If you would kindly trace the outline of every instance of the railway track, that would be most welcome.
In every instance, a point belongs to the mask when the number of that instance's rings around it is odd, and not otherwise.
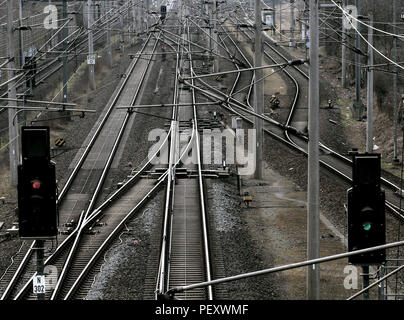
[[[172,132],[170,148],[170,160],[168,172],[162,240],[156,288],[156,298],[163,294],[171,287],[209,280],[211,279],[211,268],[207,222],[205,204],[204,185],[202,173],[201,153],[195,92],[193,89],[189,90],[175,90],[177,94],[174,102],[173,117],[171,124]],[[177,45],[177,52],[180,52],[176,74],[180,76],[180,69],[183,73],[193,74],[193,65],[190,42],[185,43],[185,39],[190,39],[190,27],[187,23],[181,34],[181,38]],[[176,296],[177,299],[213,299],[213,292],[212,287],[205,289],[198,289]],[[182,141],[179,137],[182,133],[179,129],[178,123],[187,121],[192,118],[191,138],[177,146],[178,141]],[[178,170],[192,170],[197,172],[197,178],[183,179],[176,176]],[[196,154],[191,157],[195,160],[190,164],[177,165],[188,152],[191,146]],[[184,151],[177,161],[176,151],[178,147]],[[190,104],[190,107],[179,106],[179,104]]]
[[[153,181],[145,181],[139,178],[144,171],[150,168],[150,160],[146,163],[140,171],[98,208],[94,208],[123,133],[126,125],[131,114],[122,109],[116,109],[117,105],[128,106],[133,105],[137,99],[151,62],[152,58],[146,60],[138,58],[133,61],[128,70],[128,77],[123,80],[115,95],[111,100],[85,151],[77,160],[72,173],[59,195],[58,202],[61,223],[74,222],[77,228],[69,235],[60,235],[57,240],[62,243],[58,248],[46,261],[46,265],[56,265],[58,269],[62,271],[55,289],[49,298],[69,298],[73,292],[71,286],[75,291],[79,283],[76,278],[80,278],[81,270],[88,270],[86,262],[99,253],[97,249],[103,245],[104,251],[106,238],[110,241],[109,235],[116,234],[114,227],[118,225],[128,211],[132,215],[147,201],[162,184],[162,179],[155,186]],[[35,241],[28,251],[2,295],[2,299],[23,298],[29,298],[28,290],[33,271],[32,258],[35,246]],[[154,51],[158,42],[158,38],[154,40],[151,34],[140,51]],[[115,204],[114,201],[122,195],[130,192],[135,193],[137,196],[129,196],[125,204]],[[89,234],[87,229],[93,230],[97,228],[103,230],[96,234]],[[70,270],[73,257],[75,259],[74,270]],[[81,212],[80,217],[76,214]]]
[[[43,83],[63,67],[63,63],[60,61],[65,51],[63,51],[50,61],[42,64],[37,69],[36,77],[36,81],[37,85]],[[85,29],[77,29],[78,33],[76,37],[69,44],[65,52],[75,51],[75,54],[67,59],[67,63],[71,62],[79,55],[85,53],[88,49],[87,45],[88,41],[87,36],[89,32]],[[105,21],[102,21],[97,25],[93,36],[94,41],[94,45],[97,46],[98,41],[104,38],[106,32],[104,29],[110,22],[109,18]],[[27,79],[24,72],[21,77],[17,79],[16,86],[17,89],[21,89]],[[46,53],[40,52],[38,59],[39,61],[44,58],[46,58]],[[111,17],[112,23],[117,22],[118,16]],[[7,91],[0,95],[1,99],[7,97]],[[0,114],[8,109],[6,108],[2,108],[0,105]]]
[[[253,124],[254,109],[250,102],[255,79],[249,71],[251,79],[242,76],[240,69],[240,60],[247,66],[252,67],[248,57],[230,34],[241,20],[229,19],[233,23],[222,27],[225,37],[219,36],[220,47],[226,52],[238,72],[230,89],[225,93],[200,79],[193,79],[197,74],[194,69],[192,48],[201,49],[192,39],[191,26],[196,25],[188,15],[180,30],[178,41],[169,37],[172,33],[165,34],[164,27],[156,34],[151,32],[140,52],[147,53],[147,59],[142,58],[140,53],[127,70],[127,78],[123,79],[107,106],[84,151],[72,164],[72,173],[60,193],[58,199],[61,224],[70,224],[69,234],[58,235],[59,246],[46,260],[45,265],[52,265],[61,270],[53,291],[46,293],[46,299],[56,300],[79,299],[84,297],[91,286],[91,282],[102,257],[130,219],[160,190],[165,186],[164,218],[162,222],[159,257],[151,268],[155,274],[155,286],[146,288],[146,295],[159,299],[172,288],[212,280],[208,223],[205,202],[203,170],[200,141],[200,130],[197,103],[197,92],[228,111],[241,117],[249,124]],[[97,207],[104,183],[129,120],[132,115],[131,110],[118,109],[117,106],[135,106],[148,73],[159,41],[164,41],[176,54],[175,77],[172,114],[169,133],[152,158],[143,162],[141,168],[123,186]],[[263,114],[258,116],[265,121],[264,132],[290,147],[306,155],[308,137],[303,132],[307,125],[307,106],[304,105],[307,97],[308,75],[296,66],[281,69],[283,77],[295,89],[287,115],[278,121]],[[18,256],[17,268],[9,270],[6,277],[0,284],[2,294],[1,299],[36,299],[30,290],[35,269],[33,258],[37,244],[34,240],[25,252]],[[351,172],[351,160],[321,143],[321,165],[349,183]],[[399,188],[386,179],[382,179],[386,190],[386,205],[399,221],[404,222],[404,214],[397,204],[399,200],[395,193]],[[146,179],[143,174],[147,171],[156,169],[151,160],[165,147],[169,147],[169,164],[160,169],[160,175],[155,179]],[[269,42],[265,42],[264,56],[270,63],[281,64],[291,60]],[[208,287],[176,294],[177,299],[214,299],[213,288]],[[183,160],[189,155],[192,148],[194,162],[185,164]],[[180,178],[187,171],[197,172],[194,178]],[[252,40],[247,31],[240,32],[245,39]],[[187,140],[180,139],[184,133],[191,137]]]
[[[295,88],[295,94],[290,105],[289,112],[284,123],[272,119],[265,115],[260,116],[265,121],[264,131],[268,134],[292,148],[306,155],[308,136],[299,132],[307,123],[307,108],[302,101],[307,95],[308,75],[296,66],[292,66],[287,70],[283,70],[285,75]],[[352,171],[351,159],[333,150],[320,142],[320,164],[350,184]],[[227,102],[221,105],[233,113],[236,113],[249,123],[253,125],[253,113],[247,113],[243,110],[254,110],[250,103],[251,93],[250,89],[247,95],[246,104],[235,99],[230,94],[226,94],[208,85],[205,81],[198,79],[204,86],[209,88],[209,90],[198,89],[204,91],[206,96],[210,96],[211,100]],[[397,185],[382,177],[382,183],[386,193],[386,206],[393,216],[404,223],[404,211],[399,207],[400,199],[396,192],[400,189]],[[272,63],[284,63],[291,60],[282,53],[266,40],[265,43],[264,56]],[[252,66],[229,32],[226,38],[231,39],[232,43],[243,60],[244,58],[247,64]],[[248,36],[244,30],[242,33],[250,41],[252,36]],[[299,129],[294,128],[297,122]],[[295,134],[296,130],[300,134]]]

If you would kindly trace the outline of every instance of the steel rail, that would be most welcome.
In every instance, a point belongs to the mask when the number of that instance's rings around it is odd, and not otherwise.
[[[17,281],[26,265],[28,264],[29,260],[31,257],[33,252],[32,248],[34,248],[36,244],[36,240],[35,242],[34,240],[31,246],[31,249],[28,250],[12,278],[7,287],[5,291],[4,291],[0,300],[3,300],[7,298]],[[112,199],[117,197],[119,192],[116,192],[115,194],[108,199],[108,203],[111,203]],[[68,241],[64,241],[60,247],[60,248],[64,248]],[[58,197],[58,201],[62,200],[63,193],[62,195]],[[67,238],[64,240],[69,240],[72,235],[72,234]],[[96,40],[102,37],[103,35],[102,33]],[[122,191],[126,188],[122,188],[122,189],[118,191]],[[78,46],[85,42],[83,42],[83,40]],[[54,61],[58,60],[56,58]],[[156,153],[157,154],[158,150]],[[105,204],[104,207],[106,206]]]
[[[87,227],[92,225],[103,213],[103,211],[121,196],[140,179],[140,175],[144,173],[151,165],[151,163],[161,150],[167,142],[170,132],[168,134],[161,144],[159,148],[145,165],[132,177],[119,189],[106,200],[96,209],[93,212],[86,220],[81,223],[80,220],[75,230],[61,243],[53,254],[45,261],[45,265],[51,264],[56,257],[63,251],[68,243],[73,240],[73,238],[77,233],[80,227]],[[26,290],[28,286],[32,283],[33,275],[23,288],[18,294],[15,299],[19,299]],[[164,175],[158,179],[159,181],[163,179]],[[83,213],[84,216],[84,210]]]
[[[386,206],[390,209],[394,216],[403,222],[404,220],[404,210],[399,208],[391,202],[386,200]],[[328,147],[320,142],[320,147],[329,152],[333,156],[343,161],[348,164],[352,165],[352,160],[344,156]],[[298,94],[295,94],[295,97],[285,125],[286,127],[290,127],[290,123],[292,119],[296,107],[298,96]],[[381,177],[382,183],[395,191],[399,191],[401,189],[393,183],[389,181],[385,178]],[[286,57],[267,42],[263,42],[273,51],[278,55],[285,61],[289,61]],[[283,70],[288,76],[295,84],[296,88],[300,88],[297,81],[287,70]],[[334,173],[338,173],[338,175],[342,176],[351,183],[352,179],[348,178],[344,173],[337,169],[333,168]],[[299,72],[304,78],[308,79],[309,77],[306,73],[296,66],[292,66],[295,70]],[[290,142],[298,146],[293,140],[285,129],[285,134]],[[308,141],[308,137],[301,134],[298,138],[302,139],[307,143]],[[272,57],[264,50],[264,54],[273,61],[276,62],[276,60]],[[324,165],[330,169],[332,166],[324,162]]]
[[[175,143],[177,134],[176,129],[176,122],[178,109],[176,105],[178,102],[178,87],[180,56],[180,45],[178,41],[177,47],[176,66],[175,72],[174,89],[173,108],[172,115],[171,128],[169,155],[168,173],[166,189],[164,213],[163,224],[163,231],[160,255],[160,260],[156,286],[156,299],[158,298],[158,294],[165,292],[166,285],[165,281],[166,275],[166,253],[168,246],[168,240],[170,212],[170,207],[172,196],[172,188],[171,186],[174,172],[173,171],[173,158],[175,151]]]
[[[170,258],[172,254],[171,240],[173,223],[173,216],[168,208],[170,208],[170,204],[173,203],[174,188],[166,191],[166,206],[163,231],[163,236],[160,257],[160,261],[158,273],[158,277],[156,287],[156,298],[169,287],[170,280]],[[207,279],[211,279],[209,251],[208,247],[206,221],[206,215],[204,203],[203,185],[201,183],[200,150],[197,142],[198,166],[198,184],[200,192],[199,196],[201,204],[202,226],[203,224],[203,239],[205,251],[204,256]],[[192,144],[194,140],[198,141],[198,132],[195,103],[195,96],[193,92],[192,102],[194,118],[192,130],[192,135],[184,152],[174,166],[174,168],[177,166]],[[179,60],[179,56],[177,54],[177,62],[176,73],[177,77],[176,82],[178,82],[179,70],[183,69],[179,65],[183,60]],[[208,299],[212,299],[214,295],[210,287],[208,290]],[[180,104],[176,101],[175,119],[177,119],[178,113],[178,108]],[[189,56],[189,61],[192,69],[192,60]],[[178,41],[178,52],[180,52],[180,45]],[[184,44],[182,44],[182,49],[186,49]],[[190,54],[191,50],[188,50],[188,57]],[[167,259],[166,256],[166,251],[168,250]],[[189,41],[187,46],[190,46]],[[188,38],[189,36],[189,29],[188,31]],[[166,259],[168,260],[166,265]],[[182,57],[183,53],[180,54]]]
[[[156,296],[158,300],[158,295],[169,287],[170,279],[170,265],[172,250],[172,246],[173,222],[174,218],[173,211],[174,207],[175,185],[176,165],[172,167],[171,176],[170,186],[166,194],[166,207],[168,210],[164,212],[164,217],[167,217],[164,231],[167,230],[167,235],[163,235],[164,249],[161,259],[161,264],[159,267],[160,274],[159,275],[160,282],[163,286],[163,289],[159,288],[156,292]],[[179,133],[178,131],[179,127],[178,123],[179,111],[179,93],[176,97],[176,102],[173,111],[173,119],[172,123],[174,131],[172,138],[172,146],[170,146],[170,157],[176,157],[176,152],[179,147]],[[179,82],[180,73],[182,69],[183,44],[178,41],[178,52],[180,53],[180,57],[178,61],[178,67],[175,72],[177,76],[176,83]],[[192,140],[190,140],[188,145],[190,145]],[[193,130],[191,134],[195,134]],[[174,158],[174,164],[176,159]],[[181,34],[181,27],[180,29],[179,28]],[[193,128],[194,130],[194,123]]]
[[[72,299],[72,297],[79,287],[80,283],[82,283],[91,268],[103,252],[107,251],[108,246],[114,238],[124,226],[127,221],[132,218],[133,214],[137,212],[158,190],[165,180],[164,177],[153,187],[145,197],[141,199],[139,203],[135,206],[115,228],[108,236],[101,246],[97,250],[96,252],[91,258],[77,278],[72,286],[66,295],[63,299],[64,300]]]
[[[155,297],[158,299],[160,293],[164,292],[168,285],[170,280],[169,265],[166,265],[166,256],[171,257],[171,249],[170,242],[172,231],[172,223],[173,215],[169,213],[172,211],[171,204],[173,205],[173,201],[172,201],[175,190],[175,184],[171,188],[167,187],[166,192],[165,210],[164,214],[163,231],[162,241],[160,255],[160,260],[156,285]],[[177,51],[170,42],[165,42],[177,52],[176,73],[175,71],[176,76],[174,88],[175,93],[173,107],[173,117],[174,121],[178,119],[178,107],[180,106],[177,95],[178,89],[178,80],[181,61],[179,57],[183,55],[180,51],[180,47],[184,49],[184,44],[181,45],[180,43],[168,38],[172,42],[177,45]],[[195,129],[195,121],[192,128],[192,135],[183,153],[173,167],[172,173],[180,162],[191,146],[197,132]],[[175,150],[175,144],[170,148]],[[175,136],[173,133],[174,138],[171,138],[175,140]],[[175,129],[175,126],[171,127]]]
[[[63,201],[64,197],[78,173],[82,165],[87,157],[89,153],[104,125],[107,121],[115,105],[123,91],[129,78],[128,76],[124,80],[118,90],[116,95],[110,105],[106,113],[97,129],[82,155],[76,166],[73,170],[58,197],[57,202],[58,206]],[[9,284],[3,294],[2,299],[7,299],[18,278],[13,278],[14,281]],[[60,251],[65,248],[65,247],[71,239],[72,234],[64,240],[60,247]],[[131,66],[129,70],[129,74],[132,73],[139,59],[133,61]],[[28,253],[22,262],[21,269],[26,266],[22,265],[28,263]],[[141,50],[142,51],[145,49],[151,36],[150,35],[145,42]],[[34,239],[33,243],[33,247],[35,247],[36,242]]]
[[[124,193],[136,182],[140,179],[139,176],[146,170],[151,166],[151,163],[167,142],[170,132],[169,133],[161,144],[159,148],[145,165],[130,179],[118,190],[113,194],[102,204],[96,209],[85,219],[83,219],[83,228],[93,223],[95,219],[99,218],[101,216],[102,212],[105,208],[109,206],[115,201]],[[71,241],[73,236],[77,234],[77,232],[73,232],[56,250],[55,254],[63,249],[66,245],[69,240]],[[50,262],[47,260],[46,264]]]
[[[84,215],[84,221],[87,219],[92,210],[104,184],[104,183],[117,150],[120,144],[121,139],[124,133],[131,114],[130,112],[127,112],[125,116],[124,120],[120,128],[119,132],[105,166],[97,184],[96,188],[90,200],[86,211]],[[79,247],[79,243],[81,239],[83,228],[82,228],[77,232],[76,238],[67,258],[61,273],[59,277],[55,288],[52,293],[51,300],[53,300],[57,298],[62,287],[66,274],[69,270],[75,254]],[[144,82],[145,77],[150,65],[152,58],[150,58],[147,63],[146,67],[144,68],[139,82],[130,104],[133,105],[138,97],[141,88]],[[157,38],[154,45],[152,50],[155,51],[159,39]],[[131,72],[127,78],[128,79],[133,72],[133,68]]]
[[[242,112],[261,118],[266,121],[268,120],[265,117],[261,116],[230,102],[227,107],[225,104],[221,104],[222,107],[238,115],[248,122],[252,125],[255,123]],[[281,137],[276,133],[273,132],[266,128],[262,129],[273,138],[274,138],[289,146],[291,148],[307,156],[306,150],[295,144]],[[320,164],[331,172],[343,178],[347,183],[351,183],[352,179],[339,170],[333,167],[333,166],[322,160],[320,160]],[[401,220],[404,220],[404,216],[397,207],[393,204],[386,201],[386,206],[395,217]],[[214,101],[220,97],[216,94],[224,94],[218,90],[214,95],[212,92],[207,91],[195,86],[195,89],[198,89],[203,94]],[[216,88],[210,87],[210,91],[216,91]],[[204,83],[204,85],[209,87],[208,83]],[[233,110],[235,108],[241,111]]]
[[[284,72],[293,83],[296,89],[295,92],[294,96],[287,119],[285,123],[286,127],[290,126],[290,123],[294,114],[297,104],[298,99],[300,94],[300,87],[297,81],[287,70],[283,69],[282,71]],[[268,58],[276,63],[277,63],[275,59],[264,50],[263,52]],[[285,135],[290,142],[295,143],[293,142],[286,129],[285,131]],[[231,37],[229,37],[240,53],[241,49],[239,48]],[[248,59],[243,54],[243,58],[247,61]],[[290,61],[283,57],[283,56],[281,57],[287,61]],[[241,31],[245,34],[247,33],[243,31]],[[248,38],[251,40],[251,37]],[[223,28],[222,26],[223,30],[226,30]],[[249,62],[248,63],[251,65]]]
[[[65,185],[60,194],[60,198],[63,198],[77,174],[77,173],[95,142],[104,125],[108,119],[114,107],[121,95],[130,77],[126,77],[118,90],[118,92],[115,96],[101,122],[93,136],[83,153],[77,165],[73,171]],[[129,74],[132,73],[139,60],[140,59],[136,59],[132,64],[131,69],[130,67]],[[148,43],[151,37],[150,35],[145,42],[141,50],[143,51]]]
[[[203,184],[202,170],[201,161],[200,138],[198,128],[198,121],[197,110],[195,105],[196,101],[195,96],[195,89],[192,88],[192,97],[193,109],[194,125],[197,157],[198,159],[197,167],[198,165],[198,173],[199,195],[200,203],[201,207],[202,229],[203,237],[204,257],[206,272],[205,276],[208,282],[212,279],[211,271],[210,253],[209,246],[207,220],[207,216],[205,206],[205,198]],[[213,300],[213,293],[212,286],[207,286],[208,294],[208,300]],[[188,53],[189,58],[190,72],[191,76],[193,73],[193,66],[192,57],[191,53]],[[189,52],[191,52],[191,44],[188,42]],[[190,39],[189,24],[188,27],[188,39]],[[194,84],[194,80],[192,78],[190,83]]]

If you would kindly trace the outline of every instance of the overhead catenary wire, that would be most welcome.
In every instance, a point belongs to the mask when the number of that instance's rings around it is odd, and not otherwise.
[[[330,1],[336,5],[334,6],[337,6],[347,18],[351,18],[365,26],[379,32],[395,37],[400,38],[404,40],[404,35],[396,34],[389,32],[383,30],[370,25],[366,23],[355,17],[347,12],[333,0]],[[357,30],[355,26],[353,24],[349,19],[347,19],[354,29]]]
[[[381,52],[373,45],[361,34],[352,22],[348,20],[350,24],[361,38],[375,51],[381,56],[385,59],[387,60],[391,63],[395,65],[401,69],[404,70],[404,67],[400,65],[391,59],[389,58]]]
[[[46,52],[42,52],[41,50],[37,50],[33,57],[37,57],[35,56],[39,53],[42,53],[38,59],[43,59],[46,54],[52,52],[52,50],[58,46],[69,38],[70,38],[76,33],[81,30],[81,31],[65,50],[57,57],[53,59],[56,60],[62,56],[63,56],[63,53],[70,49],[72,45],[74,45],[75,41],[80,37],[84,36],[88,34],[88,30],[84,30],[84,28],[79,28],[76,30],[67,37],[60,41],[55,45],[47,50]],[[24,77],[28,72],[17,74],[16,79],[20,79],[19,80],[15,82],[15,86],[19,85],[22,82],[26,80],[26,77]],[[113,15],[109,18],[112,20],[116,20],[118,16],[119,15]],[[96,20],[92,26],[102,18],[102,17],[108,15],[106,14]],[[126,12],[122,8],[117,10],[119,11],[117,12]],[[67,23],[62,26],[61,26],[57,32],[61,31],[63,27],[63,26],[67,24]],[[41,48],[42,49],[47,43],[52,40],[48,40]],[[1,86],[5,85],[8,83],[6,82],[0,85]],[[111,9],[108,13],[112,10],[113,9]],[[105,21],[102,23],[106,23]],[[29,77],[32,78],[33,76]]]

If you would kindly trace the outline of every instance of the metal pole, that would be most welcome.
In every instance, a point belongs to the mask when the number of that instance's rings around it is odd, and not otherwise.
[[[17,165],[19,158],[18,131],[18,123],[12,123],[16,113],[16,108],[9,108],[8,112],[9,136],[10,145],[9,150],[10,167],[11,183],[12,186],[17,186]],[[7,75],[8,79],[12,79],[16,76],[14,71],[15,67],[15,54],[13,28],[13,0],[7,0],[7,8],[8,12],[7,19],[7,29],[8,51],[8,58],[9,58]],[[13,80],[8,83],[8,97],[12,99],[16,99],[16,93],[15,80]],[[9,102],[8,106],[15,106],[18,104],[16,103]]]
[[[136,22],[136,18],[135,5],[133,1],[131,3],[131,20],[132,32],[131,41],[131,45],[134,46],[135,42],[135,38]]]
[[[170,289],[168,293],[175,293],[208,286],[247,278],[257,276],[266,275],[272,273],[279,272],[312,265],[337,260],[351,256],[378,250],[392,248],[402,246],[404,245],[404,241],[400,241],[374,247],[351,251],[334,255],[306,261],[293,263],[289,264],[251,272],[236,275],[203,282],[190,285],[182,286],[178,286]]]
[[[19,0],[19,24],[20,28],[19,33],[19,44],[20,60],[20,64],[21,68],[23,67],[24,63],[23,44],[23,39],[22,32],[21,28],[23,24],[22,20],[23,18],[23,12],[22,14],[23,9],[23,5],[22,0]]]
[[[66,103],[67,101],[67,53],[65,52],[63,56],[63,102]],[[69,31],[66,24],[63,28],[63,39],[64,37],[63,46],[63,51],[67,51],[67,39]],[[63,0],[63,19],[67,19],[67,0]]]
[[[124,27],[124,17],[123,13],[124,12],[120,13],[120,48],[122,55],[124,52],[125,46]]]
[[[308,148],[308,195],[307,218],[307,256],[308,260],[319,258],[320,252],[319,195],[319,126],[318,122],[319,112],[319,65],[318,48],[319,44],[318,25],[318,0],[310,0],[309,5],[309,24],[310,32],[309,65],[309,117],[308,122],[309,139]],[[318,265],[313,264],[307,268],[307,299],[312,300],[318,300],[320,297],[319,283],[320,285],[320,270]]]
[[[394,158],[393,160],[394,162],[398,162],[398,146],[397,123],[398,114],[397,101],[397,67],[394,63],[393,70],[393,93],[394,115],[394,155],[393,153]],[[395,34],[397,33],[396,24],[396,19],[397,11],[396,0],[393,0],[393,33]],[[393,36],[393,46],[394,62],[397,62],[397,38]]]
[[[255,0],[255,44],[254,67],[256,68],[262,66],[262,33],[261,10],[261,0]],[[256,157],[255,178],[261,180],[263,179],[262,164],[263,136],[263,132],[262,128],[263,124],[262,119],[255,117],[254,122],[254,126],[256,130]],[[263,78],[263,73],[262,69],[258,69],[254,71],[255,82],[254,87],[254,96],[255,112],[258,114],[262,114],[264,105],[264,80],[258,80]]]
[[[106,17],[108,20],[109,21],[107,27],[107,53],[108,59],[107,57],[109,67],[112,68],[113,63],[112,60],[112,56],[111,37],[111,33],[110,28],[111,30],[111,24],[109,20],[110,20],[111,15],[110,13],[108,17]],[[109,11],[110,11],[112,7],[110,1],[108,1],[106,10]]]
[[[213,28],[214,42],[213,47],[214,45],[214,54],[215,72],[219,72],[219,58],[217,54],[219,53],[218,50],[218,39],[217,20],[217,1],[215,0],[213,0]]]
[[[40,276],[44,275],[44,240],[37,240],[36,243],[37,245],[36,250],[37,270],[37,275]],[[37,300],[45,300],[45,294],[41,293],[38,293],[37,296]]]
[[[92,30],[93,26],[92,27],[93,22],[92,1],[93,0],[88,0],[88,40],[89,56],[93,56],[94,55],[93,38],[93,34]],[[94,64],[90,64],[88,65],[89,71],[89,77],[90,87],[93,91],[95,88],[95,79],[94,68]]]
[[[355,116],[357,120],[361,120],[362,111],[361,90],[360,84],[361,80],[361,68],[360,63],[361,63],[360,59],[360,55],[361,54],[357,53],[355,54],[356,58],[356,65],[355,69],[356,77],[356,101],[354,105],[354,110]],[[360,49],[361,42],[359,32],[360,34],[360,23],[357,24],[356,41],[356,47],[359,51]],[[357,8],[358,16],[360,13],[360,0],[355,0],[355,4]]]
[[[141,17],[140,22],[140,29],[143,34],[144,28],[144,0],[142,0],[141,3],[141,8],[140,13]]]
[[[23,4],[22,0],[19,0],[19,24],[20,28],[19,33],[19,42],[20,62],[20,66],[22,69],[25,63],[24,51],[23,36],[21,26],[22,28],[23,22],[22,23],[23,15]],[[24,110],[22,114],[23,116],[23,124],[26,125],[26,111]],[[27,88],[26,86],[26,82],[25,81],[23,85],[24,89],[24,93],[25,93]],[[24,107],[24,103],[23,101],[23,105]]]
[[[138,2],[137,5],[135,7],[135,20],[136,22],[135,27],[138,33],[139,33],[140,27],[140,21],[139,17],[140,13],[139,4]],[[141,1],[140,4],[141,6]]]
[[[149,0],[146,0],[146,23],[147,33],[149,30],[150,22],[149,18],[150,2]],[[182,5],[181,7],[181,12],[182,10]]]
[[[279,0],[279,28],[280,36],[280,40],[282,40],[282,25],[281,27],[282,21],[282,5],[281,1],[283,0]]]
[[[367,288],[369,285],[369,266],[362,266],[363,285],[362,289]],[[365,300],[369,300],[369,291],[367,290],[363,292],[363,299]]]
[[[306,23],[305,19],[306,11],[306,1],[304,1],[303,8],[303,17],[304,21],[302,21],[302,35],[301,33],[302,39],[305,43],[305,49],[306,47]],[[307,59],[307,55],[306,53],[306,57]]]
[[[368,41],[370,45],[368,45],[368,63],[367,61],[368,66],[367,89],[367,118],[366,137],[367,135],[366,142],[366,150],[369,154],[373,152],[373,59],[373,49],[371,45],[373,46],[373,28],[372,30],[373,22],[373,15],[369,12],[369,22]]]
[[[201,0],[201,19],[205,18],[204,17],[204,0]]]
[[[212,56],[212,25],[213,15],[212,4],[209,0],[208,6],[209,20],[209,53],[210,59]]]
[[[63,96],[62,101],[63,103],[67,103],[68,99],[67,94],[68,94],[67,89],[67,84],[68,78],[67,71],[68,59],[67,54],[68,53],[64,52],[63,59]],[[63,29],[63,35],[64,39],[63,44],[63,51],[67,50],[68,27],[66,24]],[[63,0],[63,19],[67,19],[67,0]],[[69,111],[68,113],[67,111],[67,120],[71,120]]]
[[[346,88],[347,84],[346,77],[346,68],[347,70],[346,63],[346,47],[347,39],[345,25],[344,21],[345,17],[346,16],[342,15],[342,51],[341,56],[342,72],[341,77],[342,83],[342,87],[345,88]],[[347,4],[347,0],[343,0],[343,7],[345,8]]]
[[[404,265],[401,265],[401,266],[390,272],[385,275],[383,275],[386,271],[383,271],[382,275],[379,275],[379,279],[367,287],[366,287],[353,295],[346,300],[351,300],[363,293],[364,291],[368,291],[371,288],[377,285],[379,285],[379,290],[378,288],[379,294],[379,299],[377,300],[385,300],[384,290],[385,288],[385,284],[388,278],[392,277],[392,276],[400,271],[404,268]],[[384,269],[383,266],[381,267]]]
[[[290,25],[290,41],[289,46],[292,47],[294,42],[294,1],[296,0],[290,0],[290,20],[291,18]]]

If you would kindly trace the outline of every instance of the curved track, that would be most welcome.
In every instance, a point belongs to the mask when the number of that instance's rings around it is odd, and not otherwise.
[[[285,143],[294,149],[307,155],[307,144],[308,140],[307,136],[301,133],[297,135],[292,132],[299,132],[307,123],[307,107],[303,101],[308,99],[302,99],[307,97],[308,75],[296,66],[292,66],[287,70],[283,70],[284,74],[295,87],[295,93],[288,114],[283,124],[262,114],[261,117],[266,123],[264,130],[272,136]],[[352,163],[350,159],[329,148],[320,142],[320,164],[347,182],[351,182],[352,167]],[[246,120],[252,124],[251,111],[248,116],[243,109],[252,110],[249,100],[252,92],[249,92],[246,105],[215,89],[210,87],[210,93],[206,92],[212,99],[226,101],[229,103],[230,110],[241,116]],[[400,188],[385,178],[382,178],[382,184],[386,191],[386,206],[393,215],[404,223],[404,211],[399,207],[400,199],[396,193]],[[265,41],[265,57],[273,63],[282,63],[292,60],[289,59],[269,42]],[[244,60],[246,57],[228,32],[227,37],[231,40]],[[250,41],[252,37],[243,32],[244,36]],[[300,128],[296,129],[293,125],[299,123]],[[206,87],[207,83],[198,78]],[[246,63],[251,66],[250,62],[246,60]]]

